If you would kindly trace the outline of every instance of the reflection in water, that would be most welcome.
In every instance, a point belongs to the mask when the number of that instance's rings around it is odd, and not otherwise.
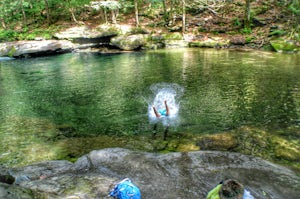
[[[294,126],[300,126],[299,116],[300,112],[300,56],[263,52],[237,52],[224,50],[202,49],[174,49],[132,53],[109,56],[88,54],[68,54],[56,56],[31,59],[0,61],[0,139],[1,145],[0,158],[17,151],[28,150],[42,151],[42,147],[29,147],[37,143],[54,154],[59,152],[52,149],[57,140],[104,135],[110,136],[152,134],[153,126],[149,121],[153,116],[149,117],[149,107],[166,97],[175,109],[177,116],[168,130],[173,133],[187,132],[196,134],[221,132],[247,125],[272,129],[284,129]],[[163,94],[164,97],[155,98],[155,94]],[[17,158],[23,158],[22,153],[18,152]],[[165,87],[169,89],[166,96]]]

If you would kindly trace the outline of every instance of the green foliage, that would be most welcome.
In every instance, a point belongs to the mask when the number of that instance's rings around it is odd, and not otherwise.
[[[275,50],[275,51],[280,52],[293,52],[300,51],[300,47],[299,47],[292,42],[287,40],[281,39],[278,39],[270,41],[270,43]]]
[[[135,27],[137,28],[133,28],[130,32],[132,34],[147,34],[148,32],[141,27]]]
[[[250,28],[245,27],[245,29],[244,27],[241,31],[241,33],[246,34],[251,34],[252,33],[252,29]]]
[[[38,37],[40,37],[44,39],[50,39],[53,37],[52,35],[57,32],[57,28],[53,28],[51,27],[47,29],[35,29],[31,31],[26,27],[22,31],[6,30],[0,30],[0,42],[6,42],[18,40],[33,40],[37,38]]]
[[[241,26],[242,24],[238,18],[237,17],[234,21],[234,26]]]
[[[251,43],[254,38],[255,37],[250,36],[245,38],[245,43]]]
[[[275,30],[273,31],[268,35],[271,36],[281,36],[287,33],[283,30]]]
[[[0,30],[0,42],[7,41],[12,41],[16,40],[17,36],[17,32],[16,32],[13,30]]]
[[[134,6],[133,1],[123,0],[119,0],[119,3],[123,6],[119,9],[121,9],[122,13],[127,14],[132,13],[134,10]]]
[[[293,14],[298,15],[300,16],[300,5],[292,4],[289,6],[289,9]]]
[[[164,37],[166,40],[182,40],[183,38],[181,34],[179,33],[172,33],[168,34],[165,34]]]

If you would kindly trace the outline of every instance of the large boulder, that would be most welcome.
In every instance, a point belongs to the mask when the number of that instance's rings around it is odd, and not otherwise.
[[[64,39],[71,40],[75,39],[84,38],[89,39],[87,38],[93,39],[93,38],[112,37],[117,35],[121,32],[121,28],[120,27],[112,26],[107,26],[103,25],[95,28],[91,28],[87,26],[79,26],[73,27],[57,33],[54,36],[59,39],[63,40]]]
[[[65,40],[43,40],[41,41],[21,41],[4,43],[0,43],[0,57],[23,57],[38,56],[52,54],[56,54],[68,52],[72,51],[74,49],[74,45],[72,42]]]
[[[15,195],[20,194],[20,198],[25,192],[28,196],[46,198],[75,198],[79,199],[84,198],[106,198],[112,184],[128,176],[140,189],[142,194],[142,198],[151,199],[163,198],[168,199],[180,198],[184,199],[199,198],[204,198],[209,191],[222,180],[229,178],[240,180],[256,199],[264,199],[268,198],[277,199],[296,199],[300,194],[300,176],[288,169],[271,163],[261,159],[236,153],[205,151],[159,154],[134,151],[118,148],[110,148],[102,150],[93,151],[77,160],[74,164],[66,161],[53,161],[40,163],[20,168],[10,169],[10,174],[15,177],[17,183],[11,185],[0,183],[0,194],[5,195],[9,187]],[[12,185],[15,189],[19,188],[17,192],[11,188]]]
[[[122,35],[115,37],[112,38],[110,44],[113,46],[115,46],[123,50],[136,50],[146,45],[147,37],[146,35],[142,34],[137,34],[135,35]]]
[[[109,45],[110,39],[115,36],[116,36],[121,33],[121,28],[116,26],[107,26],[103,25],[93,28],[91,28],[87,26],[83,26],[73,27],[57,33],[54,35],[56,39],[63,40],[69,40],[73,42],[81,45],[80,48],[96,47],[102,45]]]

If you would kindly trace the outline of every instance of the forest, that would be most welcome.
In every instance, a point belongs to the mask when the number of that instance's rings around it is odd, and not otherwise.
[[[169,32],[178,32],[195,34],[204,33],[223,34],[232,35],[236,34],[255,35],[247,37],[253,40],[258,38],[261,39],[275,35],[284,37],[299,42],[300,6],[300,0],[188,0],[109,0],[105,1],[85,0],[0,0],[0,42],[14,41],[19,40],[33,40],[37,37],[42,37],[46,39],[51,39],[54,33],[65,28],[79,25],[96,26],[100,24],[129,24],[139,28],[150,29],[154,32],[157,28]]]

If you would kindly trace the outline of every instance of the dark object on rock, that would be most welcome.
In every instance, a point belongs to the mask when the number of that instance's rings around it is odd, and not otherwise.
[[[13,184],[15,182],[15,178],[12,176],[8,174],[2,174],[4,175],[0,174],[0,182],[8,184]]]
[[[236,198],[239,199],[243,197],[244,188],[242,184],[235,180],[229,179],[224,182],[221,189],[219,193],[221,199],[232,199]]]

